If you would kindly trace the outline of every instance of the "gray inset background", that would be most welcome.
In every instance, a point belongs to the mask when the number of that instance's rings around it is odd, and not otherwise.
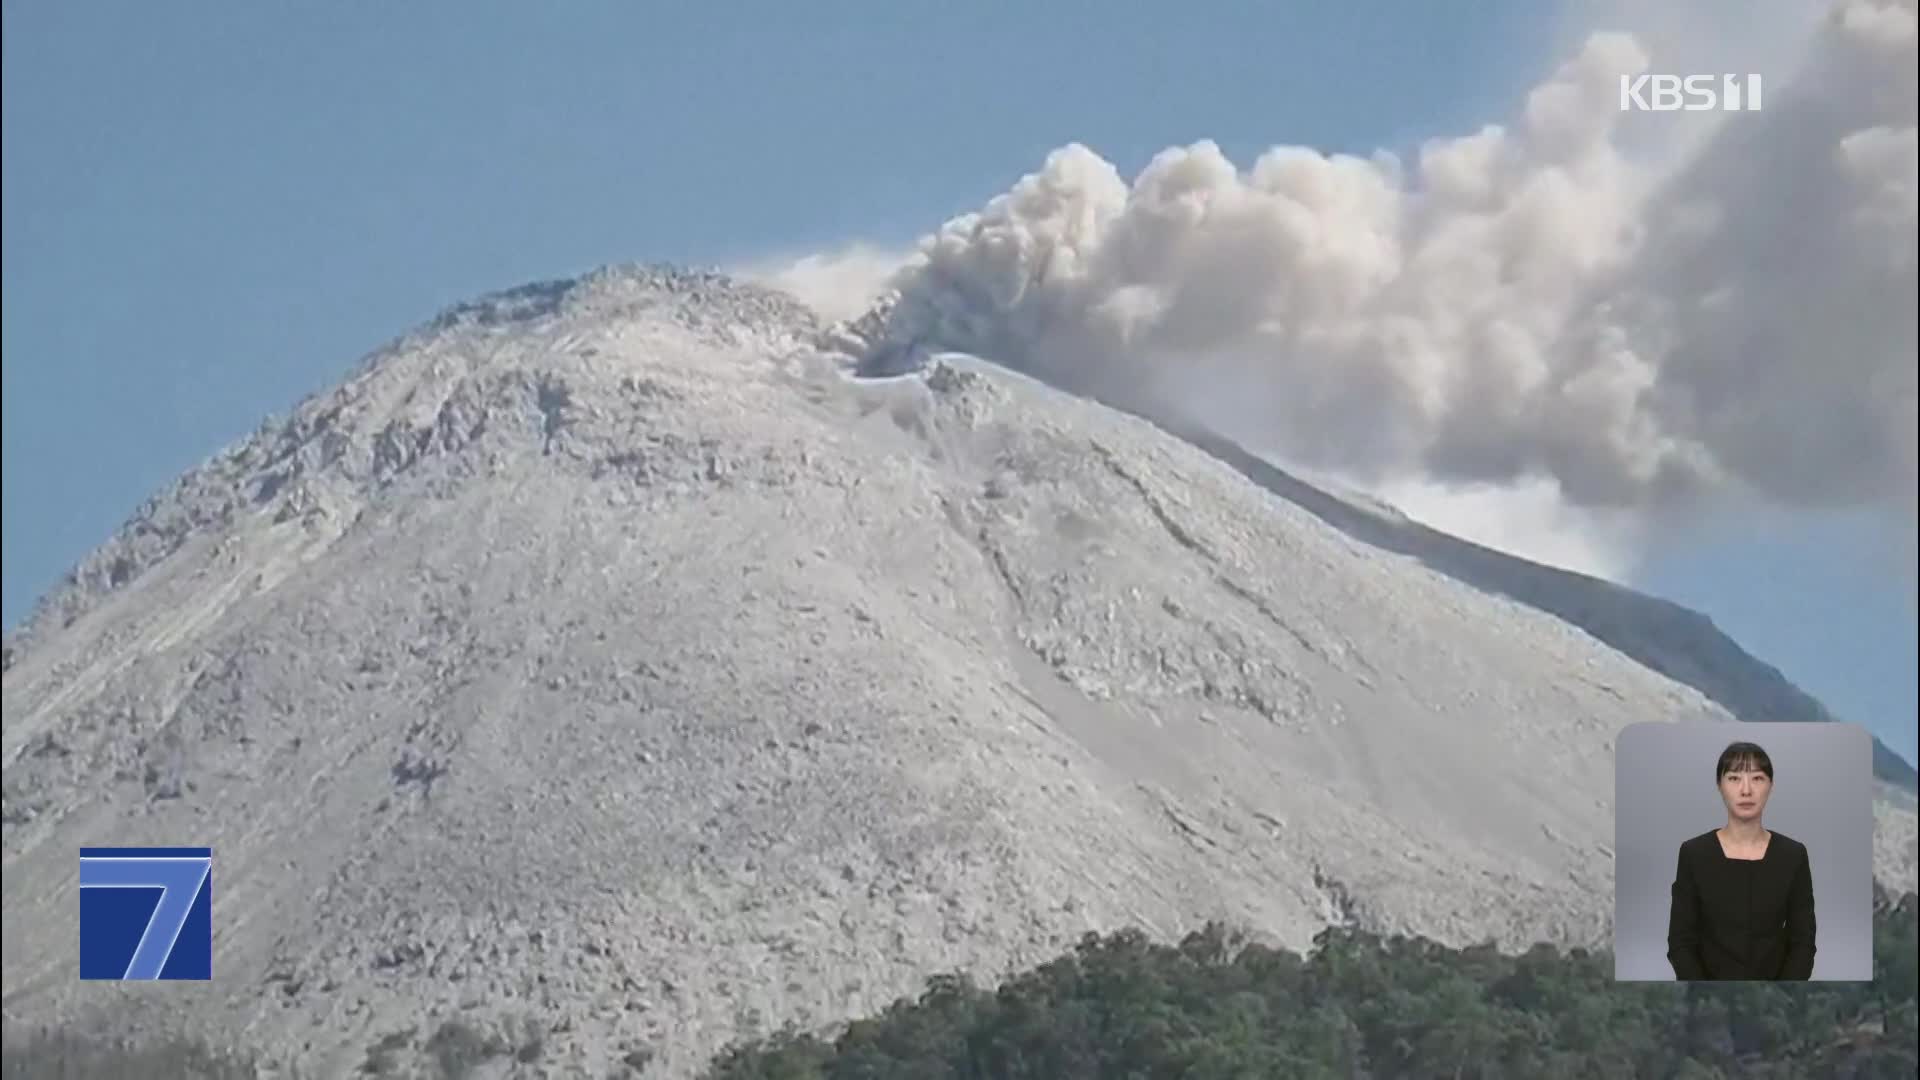
[[[1616,844],[1615,960],[1617,980],[1674,981],[1666,953],[1666,937],[1677,851],[1684,840],[1724,825],[1727,817],[1713,774],[1719,754],[1733,740],[1753,741],[1769,752],[1776,780],[1762,823],[1806,845],[1814,876],[1817,931],[1814,981],[1863,981],[1872,979],[1872,810],[1871,739],[1864,727],[1837,723],[1645,723],[1624,728],[1616,744]]]

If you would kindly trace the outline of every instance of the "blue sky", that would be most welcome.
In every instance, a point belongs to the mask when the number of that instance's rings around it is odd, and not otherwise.
[[[1084,141],[1130,175],[1160,149],[1209,137],[1243,164],[1274,142],[1370,153],[1509,116],[1524,91],[1563,58],[1571,18],[1550,4],[1210,5],[1020,4],[636,4],[174,5],[78,3],[5,5],[4,63],[3,582],[0,616],[11,627],[59,575],[164,482],[346,371],[381,341],[476,293],[622,260],[724,265],[861,241],[895,247],[997,193],[1062,143]],[[1674,538],[1660,546],[1635,583],[1705,610],[1744,644],[1911,759],[1915,756],[1915,615],[1910,588],[1885,581],[1872,527],[1849,519],[1773,519]]]

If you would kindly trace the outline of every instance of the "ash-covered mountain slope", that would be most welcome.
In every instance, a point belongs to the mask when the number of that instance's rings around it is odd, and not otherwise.
[[[1751,722],[1833,722],[1837,719],[1821,702],[1792,683],[1776,668],[1749,653],[1700,612],[1598,578],[1521,559],[1426,526],[1392,510],[1345,499],[1304,482],[1219,435],[1190,424],[1162,421],[1160,425],[1220,458],[1256,482],[1365,544],[1410,556],[1465,584],[1524,603],[1567,620],[1623,654],[1705,695],[1740,720]],[[1920,779],[1911,765],[1875,736],[1873,743],[1874,776],[1897,790],[1912,796]]]
[[[1752,722],[1832,722],[1839,718],[1774,667],[1747,652],[1701,612],[1594,577],[1525,560],[1431,528],[1374,499],[1307,481],[1188,417],[1161,396],[1139,393],[1133,385],[1065,365],[1051,365],[1045,375],[1052,384],[1142,417],[1230,465],[1258,485],[1367,545],[1410,557],[1469,586],[1528,605],[1567,620],[1627,656],[1700,692],[1740,720]],[[975,341],[996,342],[996,333],[981,326],[984,317],[921,298],[899,305],[891,297],[841,331],[844,349],[859,357],[866,372],[896,375],[919,368],[943,345],[958,350]],[[1875,736],[1872,769],[1897,801],[1909,801],[1920,789],[1916,768]]]
[[[9,1028],[58,1022],[194,1030],[301,1057],[326,1076],[348,1072],[382,1039],[415,1051],[449,1017],[485,1030],[546,1032],[545,1065],[597,1074],[644,1046],[660,1075],[688,1075],[718,1046],[786,1022],[821,1023],[870,1011],[954,967],[987,976],[1052,955],[1082,932],[1135,924],[1168,936],[1217,917],[1302,948],[1330,921],[1509,945],[1603,940],[1611,904],[1611,740],[1629,722],[1730,720],[1724,708],[1560,619],[1351,536],[1146,421],[964,357],[891,379],[855,379],[794,301],[710,275],[625,268],[471,304],[384,349],[353,377],[193,472],[152,501],[8,642],[4,680],[4,1005]],[[216,848],[215,982],[162,994],[74,980],[76,846],[207,843]],[[1883,807],[1878,872],[1891,888],[1914,887],[1912,810]]]

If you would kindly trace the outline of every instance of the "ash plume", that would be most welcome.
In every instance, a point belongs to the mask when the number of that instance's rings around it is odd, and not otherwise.
[[[1785,508],[1883,507],[1912,533],[1915,483],[1915,6],[1912,0],[1851,0],[1819,22],[1792,77],[1771,77],[1763,111],[1712,114],[1716,126],[1675,161],[1643,161],[1631,152],[1637,128],[1670,118],[1619,110],[1619,77],[1656,69],[1647,49],[1629,34],[1597,33],[1527,97],[1511,122],[1425,143],[1409,161],[1384,152],[1365,158],[1280,145],[1242,169],[1209,141],[1163,151],[1131,182],[1089,147],[1069,144],[982,209],[945,223],[891,279],[885,300],[859,327],[870,353],[947,349],[979,353],[1094,395],[1186,415],[1260,445],[1291,464],[1336,472],[1364,484],[1555,489],[1573,510],[1636,515],[1742,500]]]

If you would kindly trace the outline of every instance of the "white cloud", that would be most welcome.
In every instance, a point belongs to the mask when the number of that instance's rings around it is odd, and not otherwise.
[[[882,294],[893,275],[907,263],[913,252],[886,249],[856,242],[830,253],[756,259],[730,271],[734,277],[788,292],[830,321],[849,320],[867,311]]]
[[[1642,522],[1635,516],[1571,506],[1551,479],[1536,478],[1514,484],[1453,486],[1425,480],[1404,479],[1376,485],[1375,494],[1415,520],[1452,535],[1537,562],[1616,581],[1628,578],[1643,544]]]

